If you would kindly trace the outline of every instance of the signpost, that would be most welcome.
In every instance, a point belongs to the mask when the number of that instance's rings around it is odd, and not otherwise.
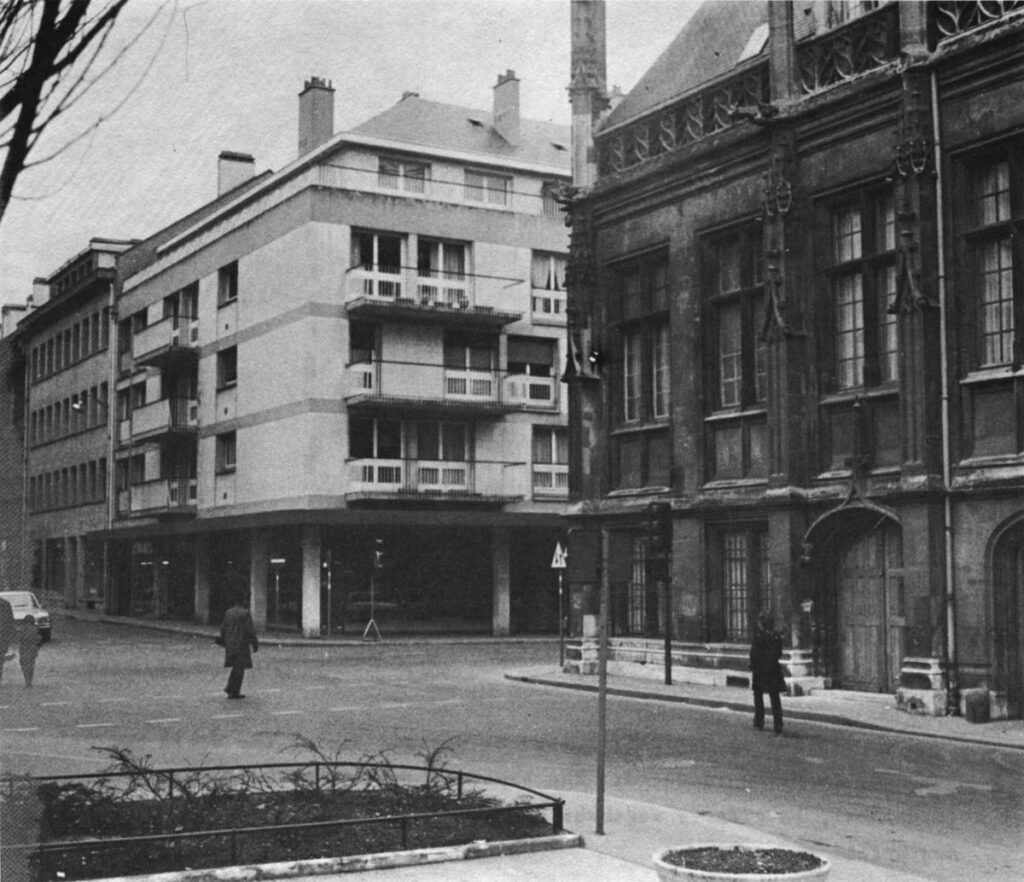
[[[381,641],[381,635],[375,619],[375,596],[377,583],[383,568],[383,539],[376,539],[374,554],[374,574],[371,578],[370,585],[370,618],[364,630],[362,637],[364,641],[371,638],[371,632],[377,641]]]
[[[286,559],[282,557],[271,557],[270,562],[274,569],[274,628],[280,628],[280,606],[279,587],[280,571],[282,566],[286,563]]]
[[[565,626],[564,599],[564,574],[567,563],[567,554],[559,542],[556,546],[550,568],[557,570],[558,576],[558,611],[559,633],[559,664],[560,668],[564,666],[565,656]]]

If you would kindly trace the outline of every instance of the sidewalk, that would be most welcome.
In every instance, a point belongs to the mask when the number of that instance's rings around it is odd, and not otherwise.
[[[961,717],[931,717],[908,713],[897,709],[895,695],[829,690],[820,690],[801,697],[783,697],[784,715],[787,720],[807,720],[930,738],[945,739],[1024,751],[1024,720],[999,720],[986,723],[972,723]],[[660,679],[642,675],[643,665],[619,664],[607,677],[607,694],[642,699],[684,703],[707,707],[726,708],[747,713],[752,707],[748,689],[739,687],[721,687],[682,683],[667,685]],[[562,673],[555,665],[543,665],[506,672],[506,678],[532,684],[597,692],[598,676]],[[638,669],[636,677],[618,672],[632,667]]]

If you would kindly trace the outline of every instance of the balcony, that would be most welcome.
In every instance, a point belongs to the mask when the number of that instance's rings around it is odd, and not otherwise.
[[[123,444],[144,439],[151,440],[167,434],[192,434],[198,427],[198,400],[191,398],[171,398],[161,400],[136,409],[132,412],[130,418],[119,421],[118,441]]]
[[[558,410],[560,385],[555,377],[536,377],[496,370],[475,370],[409,362],[375,361],[350,365],[348,369],[348,386],[343,396],[350,411],[401,411],[443,415],[458,410],[474,416],[500,416],[506,413],[520,411],[554,412]]]
[[[117,491],[117,517],[133,517],[190,516],[195,514],[197,502],[197,480],[193,478],[165,478],[134,484],[127,490]]]
[[[132,340],[132,358],[136,366],[149,365],[163,369],[168,367],[183,359],[194,358],[198,356],[198,321],[192,318],[182,317],[167,317],[134,333]]]
[[[442,324],[447,327],[461,327],[483,329],[498,329],[521,319],[523,314],[504,311],[478,303],[477,291],[482,279],[471,274],[431,270],[427,275],[416,268],[373,265],[352,267],[349,272],[347,310],[351,317],[372,320],[398,320]],[[507,285],[509,280],[496,280]]]
[[[410,459],[357,459],[348,462],[348,498],[366,500],[403,498],[464,503],[473,502],[501,504],[525,499],[528,489],[525,485],[526,467],[524,463],[439,461]]]

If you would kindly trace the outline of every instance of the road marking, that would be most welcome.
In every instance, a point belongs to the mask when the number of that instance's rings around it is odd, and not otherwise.
[[[219,720],[224,719],[231,719],[240,718],[244,716],[243,714],[239,713],[232,714],[224,714],[214,715],[210,718]]]
[[[105,703],[126,702],[130,700],[122,697],[117,697],[115,698],[106,698],[100,699],[100,703]]]
[[[152,719],[144,721],[150,724],[156,724],[169,723],[180,722],[181,718],[164,718],[162,719]]]
[[[45,707],[60,706],[68,706],[73,703],[69,701],[52,701],[50,702],[42,702],[41,706]]]
[[[276,716],[293,715],[299,715],[303,713],[303,710],[286,710],[284,711],[275,711],[270,714]]]
[[[377,709],[397,709],[413,707],[434,707],[444,705],[456,705],[465,703],[463,699],[446,699],[448,700],[429,701],[389,702],[354,705],[333,707],[328,710],[331,712],[341,712],[358,710]]]
[[[27,733],[37,731],[39,730],[38,727],[27,727],[25,728],[7,728],[0,730],[0,732],[7,733]]]
[[[102,728],[113,727],[116,725],[113,723],[93,723],[91,724],[76,724],[75,728],[87,729],[96,728]]]
[[[306,691],[323,690],[327,688],[325,685],[314,685],[312,686],[302,687],[302,690]]]

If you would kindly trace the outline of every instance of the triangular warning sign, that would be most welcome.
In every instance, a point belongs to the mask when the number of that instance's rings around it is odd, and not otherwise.
[[[565,569],[567,564],[567,555],[560,543],[556,543],[556,547],[551,564],[551,568],[556,569]]]

